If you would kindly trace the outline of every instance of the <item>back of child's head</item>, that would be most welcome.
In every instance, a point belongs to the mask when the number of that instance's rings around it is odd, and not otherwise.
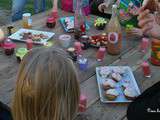
[[[80,94],[76,71],[73,64],[71,60],[64,51],[56,48],[38,48],[40,49],[35,49],[29,52],[24,58],[21,62],[20,68],[18,73],[15,93],[12,110],[13,118],[15,120],[71,120],[74,118],[77,111],[79,100],[79,94]]]

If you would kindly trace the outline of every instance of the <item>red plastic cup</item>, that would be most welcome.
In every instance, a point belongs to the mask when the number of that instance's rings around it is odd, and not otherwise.
[[[149,39],[147,38],[143,38],[141,44],[141,52],[146,53],[147,51],[148,48],[149,50]]]
[[[148,63],[149,62],[143,62],[141,66],[142,66],[143,73],[145,77],[151,77],[151,72],[150,67]]]
[[[105,47],[100,47],[97,53],[97,57],[96,55],[97,59],[97,61],[103,61],[105,55],[106,49]]]
[[[33,43],[32,39],[27,39],[26,42],[27,49],[29,50],[33,48]]]
[[[75,50],[77,54],[78,55],[82,55],[82,44],[79,42],[75,42],[74,45]]]
[[[79,112],[85,112],[87,108],[87,97],[84,95],[80,95],[79,109]]]
[[[3,45],[4,51],[6,55],[12,55],[14,53],[14,49],[16,46],[17,45],[10,40],[6,40]]]

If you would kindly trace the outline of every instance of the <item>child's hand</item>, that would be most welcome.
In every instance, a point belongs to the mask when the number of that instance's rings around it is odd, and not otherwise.
[[[141,29],[137,28],[132,28],[134,29],[128,30],[126,32],[128,37],[134,37],[132,36],[137,37],[142,37],[143,35],[143,31]]]
[[[154,15],[150,13],[151,12],[147,9],[148,10],[144,10],[144,8],[141,8],[141,10],[138,18],[139,22],[140,23],[138,23],[140,27],[141,27],[144,34],[146,35],[160,39],[160,25],[157,24],[159,23],[157,23]]]

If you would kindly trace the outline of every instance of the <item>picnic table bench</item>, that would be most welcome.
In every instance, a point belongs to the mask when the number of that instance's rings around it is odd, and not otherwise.
[[[125,34],[123,34],[123,47],[122,51],[120,55],[112,56],[106,53],[104,60],[102,62],[98,62],[95,57],[96,55],[97,49],[95,48],[90,48],[84,51],[84,56],[88,58],[89,62],[89,65],[87,71],[80,71],[76,62],[75,64],[78,72],[81,91],[83,93],[87,96],[87,108],[86,112],[79,114],[76,119],[79,120],[125,120],[126,118],[126,112],[128,105],[128,103],[114,104],[104,104],[100,102],[100,100],[96,78],[95,68],[98,66],[105,66],[114,65],[123,66],[123,65],[131,67],[140,90],[142,92],[154,84],[159,81],[160,75],[160,74],[156,74],[159,69],[159,67],[153,66],[151,65],[152,76],[153,77],[149,78],[144,77],[140,66],[143,61],[148,59],[150,55],[149,53],[145,54],[140,52],[139,49],[140,40],[138,38],[134,39],[128,39],[130,40],[125,39]],[[11,105],[11,101],[13,96],[16,82],[16,77],[18,69],[19,64],[16,59],[15,55],[11,56],[7,56],[4,54],[2,49],[0,49],[0,101],[1,101],[6,104]],[[56,27],[53,29],[48,29],[45,24],[47,16],[50,11],[49,11],[37,14],[32,17],[33,22],[33,26],[32,29],[39,30],[48,31],[56,33],[52,40],[50,40],[54,43],[54,47],[55,46],[61,47],[58,40],[58,36],[65,33],[59,22],[57,22]],[[88,35],[92,35],[97,34],[104,32],[105,31],[99,31],[94,28],[94,27],[90,27],[92,28],[87,32]],[[9,24],[10,25],[14,26],[17,30],[22,27],[21,26],[21,21],[17,21],[17,22]],[[74,15],[71,13],[67,13],[61,10],[60,15],[61,16],[67,16]],[[18,48],[19,47],[25,47],[25,43],[16,42]],[[2,26],[2,30],[6,31],[7,26]],[[76,41],[73,38],[72,41]],[[96,16],[92,16],[93,18]]]

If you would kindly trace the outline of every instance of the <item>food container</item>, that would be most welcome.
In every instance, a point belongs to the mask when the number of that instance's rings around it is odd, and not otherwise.
[[[46,24],[48,28],[54,28],[56,24],[56,19],[53,17],[48,17],[47,19],[47,23]]]
[[[26,54],[27,54],[28,50],[25,48],[20,48],[18,49],[17,49],[16,53],[17,61],[20,62],[21,62],[21,61]]]
[[[150,62],[154,65],[160,66],[160,40],[153,39],[152,41],[151,48],[151,53]]]
[[[134,89],[136,93],[136,96],[137,98],[139,94],[140,96],[140,90],[134,77],[132,70],[129,66],[103,66],[99,67],[96,67],[96,74],[98,86],[99,93],[100,97],[100,101],[104,103],[125,103],[132,102],[132,100],[126,98],[124,94],[124,90],[123,86],[125,85],[126,87],[129,86],[127,87],[132,88]],[[110,75],[111,74],[114,72],[121,73],[121,77],[122,77],[120,81],[118,82],[116,82],[115,87],[116,90],[119,94],[116,99],[112,100],[110,100],[106,97],[105,92],[106,94],[106,91],[103,86],[103,83],[108,79],[112,79]]]
[[[64,48],[68,48],[70,45],[71,40],[71,36],[70,35],[62,34],[64,35],[60,35],[59,38],[61,44]]]
[[[16,44],[12,42],[12,41],[8,39],[8,40],[5,41],[3,45],[4,51],[6,55],[12,55],[14,52],[14,50],[16,46]]]
[[[89,41],[89,37],[90,36],[84,35],[82,36],[81,37],[80,42],[83,44],[82,49],[85,50],[89,48],[90,46]]]
[[[24,13],[23,15],[23,19],[22,24],[23,22],[23,28],[30,29],[32,26],[32,22],[31,13]]]

